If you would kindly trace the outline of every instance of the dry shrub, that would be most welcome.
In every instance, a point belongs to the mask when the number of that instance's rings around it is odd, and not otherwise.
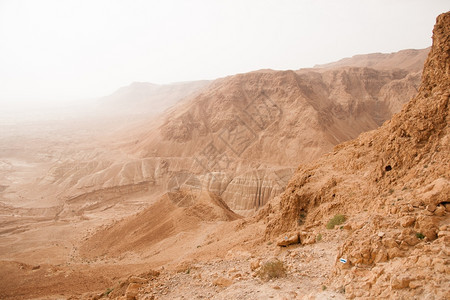
[[[277,259],[271,259],[263,264],[258,272],[258,276],[262,279],[265,280],[269,280],[274,278],[278,278],[286,276],[286,270],[284,265],[283,262]]]

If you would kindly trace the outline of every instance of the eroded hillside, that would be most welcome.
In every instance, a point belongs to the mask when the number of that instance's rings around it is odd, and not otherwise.
[[[169,182],[177,180],[180,186],[191,175],[198,184],[195,188],[212,192],[222,197],[230,208],[244,215],[250,214],[261,207],[284,189],[296,165],[312,161],[330,150],[337,144],[356,137],[362,132],[375,129],[396,112],[416,93],[420,77],[419,73],[396,68],[389,70],[380,70],[368,68],[343,67],[331,70],[267,71],[263,70],[216,80],[194,97],[187,99],[171,108],[156,120],[140,124],[113,136],[114,149],[125,153],[123,158],[98,157],[95,161],[86,159],[75,164],[62,162],[54,166],[43,183],[64,186],[62,195],[65,199],[84,194],[124,186],[150,187],[164,192]],[[87,167],[79,168],[81,163]]]

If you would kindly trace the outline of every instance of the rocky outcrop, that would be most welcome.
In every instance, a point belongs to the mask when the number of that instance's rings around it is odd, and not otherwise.
[[[286,186],[288,180],[293,173],[293,169],[282,169],[275,172],[267,170],[262,170],[246,173],[242,175],[234,177],[223,192],[222,197],[227,204],[235,211],[256,210],[264,206],[268,201],[270,199],[280,194]]]
[[[378,129],[361,135],[358,139],[336,146],[334,151],[312,164],[301,166],[293,177],[284,193],[269,204],[259,215],[268,223],[266,233],[270,237],[295,230],[318,228],[324,226],[335,214],[344,214],[349,217],[347,222],[341,229],[349,232],[340,246],[333,277],[330,281],[337,288],[344,286],[347,297],[392,298],[406,298],[434,296],[438,298],[448,298],[450,291],[445,283],[449,278],[444,266],[449,264],[447,244],[449,239],[447,208],[450,185],[449,110],[450,88],[450,12],[439,16],[433,32],[433,45],[426,61],[418,93],[400,112]],[[345,258],[346,264],[339,263],[340,258]]]
[[[87,207],[99,207],[101,200],[113,197],[117,198],[126,194],[149,190],[158,190],[162,193],[176,191],[182,188],[208,191],[222,197],[229,207],[233,210],[244,214],[248,214],[264,206],[267,201],[281,193],[286,186],[289,179],[293,172],[292,168],[270,168],[257,170],[239,175],[232,172],[211,172],[202,174],[203,169],[191,167],[196,163],[192,159],[184,158],[145,158],[121,163],[106,161],[87,162],[78,164],[66,162],[52,168],[45,178],[40,181],[42,185],[50,183],[60,186],[66,186],[66,191],[59,197],[65,197],[67,205],[66,210],[82,212],[75,203],[80,203],[85,211]]]

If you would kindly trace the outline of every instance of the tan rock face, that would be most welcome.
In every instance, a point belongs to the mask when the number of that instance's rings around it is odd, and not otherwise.
[[[291,173],[291,169],[284,169],[277,172],[272,172],[268,170],[264,170],[246,173],[236,177],[227,185],[222,195],[222,197],[231,209],[236,210],[245,210],[258,209],[265,205],[269,200],[281,193],[287,184],[286,178],[289,177],[285,175]],[[278,177],[280,173],[282,176]]]
[[[142,286],[138,283],[130,283],[127,288],[125,294],[125,296],[127,300],[132,300],[136,299],[137,294],[138,296],[140,286]]]
[[[409,277],[400,275],[399,276],[393,277],[391,280],[391,288],[394,289],[403,289],[408,287],[411,281],[411,280]]]
[[[255,271],[260,267],[261,261],[260,259],[256,259],[252,261],[251,261],[250,265],[250,269],[251,271]]]
[[[213,283],[214,285],[222,287],[228,287],[232,285],[233,283],[233,281],[231,279],[223,277],[218,277],[220,278],[215,279]]]
[[[277,242],[277,246],[286,246],[300,243],[300,237],[298,233],[289,233],[291,234],[287,234],[279,238],[279,241]]]

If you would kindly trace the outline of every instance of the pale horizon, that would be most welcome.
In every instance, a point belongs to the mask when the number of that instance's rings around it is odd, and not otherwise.
[[[16,1],[0,0],[0,104],[4,106],[40,105],[44,103],[64,103],[68,101],[95,99],[112,93],[119,88],[135,82],[147,82],[162,84],[187,81],[210,80],[230,75],[262,69],[284,70],[306,68],[359,54],[376,53],[389,53],[407,49],[422,49],[431,46],[431,36],[436,17],[449,9],[448,1],[343,1],[338,3],[331,1],[248,1],[244,3],[233,1],[168,1],[163,3],[154,1]]]

